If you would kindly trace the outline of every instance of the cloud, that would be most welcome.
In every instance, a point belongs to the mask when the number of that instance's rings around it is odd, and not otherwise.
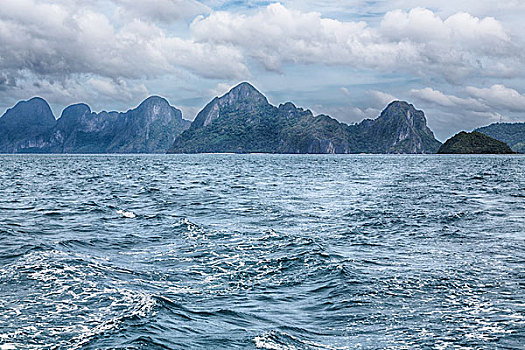
[[[199,43],[192,40],[170,35],[153,23],[135,19],[121,25],[116,25],[104,14],[83,6],[70,6],[25,0],[3,0],[0,18],[0,69],[16,77],[25,71],[48,79],[64,79],[76,74],[93,74],[110,79],[146,79],[167,74],[176,74],[178,70],[185,69],[204,78],[215,78],[219,77],[238,78],[244,77],[249,74],[242,53],[234,47],[209,43]]]
[[[344,95],[348,97],[349,97],[351,96],[351,92],[345,87],[341,87],[340,90],[343,94]]]
[[[380,115],[381,111],[391,102],[398,99],[390,94],[381,91],[373,90],[366,91],[365,95],[359,96],[353,96],[360,94],[360,90],[356,90],[354,95],[347,87],[341,87],[339,90],[342,95],[346,97],[346,103],[343,105],[330,105],[330,101],[326,101],[326,104],[319,104],[314,107],[315,112],[319,112],[327,114],[343,122],[352,124],[361,121],[366,118],[375,118]],[[358,105],[354,105],[352,102],[352,97],[358,97],[359,101]]]
[[[418,8],[406,12],[399,10],[387,12],[378,26],[370,27],[366,22],[346,21],[327,18],[316,12],[303,12],[275,3],[247,14],[220,11],[195,17],[186,34],[171,31],[162,25],[176,19],[208,12],[209,8],[194,0],[156,0],[147,3],[128,0],[96,0],[89,2],[78,0],[59,0],[55,2],[32,0],[3,0],[0,16],[0,69],[15,78],[24,71],[49,80],[70,78],[75,75],[90,74],[112,79],[151,79],[166,75],[176,75],[188,71],[202,78],[229,80],[249,78],[251,62],[258,62],[268,71],[281,72],[284,64],[291,63],[305,65],[340,66],[389,72],[406,72],[430,79],[444,77],[450,81],[458,82],[471,75],[496,77],[504,75],[508,78],[520,70],[520,60],[511,44],[511,38],[498,21],[491,17],[477,18],[466,13],[458,13],[443,19],[430,10]],[[94,4],[104,8],[109,3],[117,4],[117,12],[128,14],[124,19],[107,15],[111,11],[101,12]]]
[[[2,0],[0,15],[0,99],[3,106],[39,94],[57,105],[81,101],[108,108],[126,108],[143,98],[149,92],[166,95],[192,113],[201,109],[208,96],[221,95],[229,86],[220,83],[249,80],[261,86],[274,86],[269,95],[288,97],[344,121],[358,121],[365,117],[374,117],[396,96],[410,96],[433,113],[428,120],[439,120],[440,133],[498,118],[496,111],[511,119],[522,118],[525,46],[522,34],[525,27],[518,11],[525,8],[521,0],[501,0],[497,8],[488,0],[443,1],[417,0],[368,1],[364,0],[313,1],[283,0],[283,4],[260,0],[244,2],[215,0],[156,0],[148,1],[116,0]]]
[[[203,42],[215,42],[232,45],[243,49],[246,54],[254,58],[265,66],[266,70],[277,71],[281,69],[282,64],[288,62],[306,64],[313,64],[318,63],[332,65],[362,65],[366,66],[387,65],[396,60],[403,60],[407,62],[416,54],[411,46],[404,43],[382,43],[376,35],[367,26],[365,22],[344,22],[323,18],[316,12],[304,13],[294,10],[290,10],[280,4],[272,4],[250,16],[225,12],[215,12],[207,17],[198,17],[191,25],[191,31],[196,40]],[[391,56],[392,51],[399,54],[395,57]]]
[[[433,12],[427,9],[420,8],[416,8],[406,12],[400,10],[396,10],[386,13],[380,25],[380,29],[384,36],[397,40],[407,39],[414,42],[425,43],[432,42],[444,44],[451,44],[447,41],[451,41],[455,45],[466,45],[472,48],[479,49],[488,55],[492,52],[485,45],[489,44],[504,45],[510,41],[510,37],[505,31],[502,25],[498,21],[491,17],[480,19],[463,12],[457,13],[443,20]]]
[[[87,80],[86,84],[89,90],[95,91],[99,96],[105,96],[105,99],[115,101],[115,100],[125,102],[137,98],[146,98],[149,93],[147,88],[143,84],[129,85],[125,80],[117,81],[109,79],[104,79],[92,77]]]
[[[466,92],[471,96],[484,102],[496,109],[502,109],[514,112],[525,112],[525,95],[520,93],[514,89],[508,88],[501,84],[497,84],[487,88],[466,87]]]
[[[378,115],[378,111],[369,109],[361,108],[354,106],[350,105],[338,106],[334,106],[322,104],[317,104],[312,107],[312,111],[315,115],[324,114],[336,119],[341,122],[348,124],[353,124],[359,122],[365,118],[374,118]]]
[[[372,91],[368,91],[368,95],[371,97],[373,102],[375,103],[376,107],[384,107],[386,106],[391,102],[399,99],[394,96],[390,94],[380,91],[374,90],[370,90]]]
[[[147,1],[125,0],[111,0],[119,6],[118,10],[120,14],[127,18],[131,18],[164,23],[172,23],[181,19],[191,19],[200,14],[210,13],[211,9],[210,8],[197,1],[191,0],[151,0]]]
[[[482,102],[475,99],[469,98],[462,98],[452,95],[447,95],[437,90],[428,87],[421,89],[412,89],[410,92],[411,95],[423,101],[429,102],[443,107],[458,108],[462,108],[471,111],[481,112],[485,112],[489,110],[488,106]]]
[[[221,96],[228,92],[229,91],[234,87],[230,84],[226,83],[218,83],[216,86],[208,91],[209,95],[214,97],[217,96]]]
[[[441,92],[428,87],[423,89],[413,89],[410,91],[411,95],[423,101],[429,102],[443,107],[462,108],[469,111],[482,112],[494,111],[517,112],[525,112],[525,95],[513,89],[505,87],[504,85],[497,84],[487,88],[479,88],[470,86],[465,88],[465,92],[471,97],[463,98],[453,95],[447,95]]]
[[[18,100],[26,99],[35,96],[40,96],[60,106],[63,106],[78,102],[91,102],[94,109],[117,105],[127,109],[130,102],[136,103],[141,101],[149,95],[149,91],[143,83],[131,82],[124,80],[115,80],[107,78],[88,76],[84,76],[73,79],[57,80],[53,81],[45,80],[37,80],[32,76],[27,74],[18,78],[16,86],[12,86],[8,89],[1,89],[1,75],[0,78],[0,100],[3,102],[2,107],[7,107],[13,105]]]
[[[179,105],[175,106],[182,111],[183,118],[187,120],[193,121],[199,112],[201,111],[202,107]]]
[[[452,129],[452,133],[456,132],[458,128],[469,130],[495,122],[500,121],[510,122],[522,120],[522,114],[525,110],[525,95],[521,94],[517,91],[506,87],[502,85],[494,85],[489,88],[466,87],[462,90],[469,96],[463,97],[447,94],[429,87],[421,89],[412,89],[410,93],[412,97],[416,98],[425,109],[429,111],[427,115],[432,128],[441,139],[445,139],[449,137]]]
[[[285,63],[336,65],[366,69],[377,69],[385,71],[402,71],[427,77],[432,76],[456,82],[471,75],[497,75],[506,71],[505,61],[516,61],[516,53],[510,36],[496,19],[489,17],[479,19],[467,13],[458,13],[443,19],[430,10],[418,8],[406,12],[397,10],[386,13],[378,27],[370,27],[366,22],[343,21],[325,18],[318,12],[300,12],[275,3],[250,15],[225,12],[213,12],[208,17],[198,16],[191,25],[191,33],[198,42],[216,43],[237,47],[246,55],[261,63],[267,70],[279,72]]]

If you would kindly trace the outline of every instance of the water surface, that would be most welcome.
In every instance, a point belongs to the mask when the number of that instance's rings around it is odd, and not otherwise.
[[[195,155],[125,156],[19,155],[0,157],[0,349],[186,349],[190,348],[231,349],[415,349],[478,348],[521,349],[525,340],[525,158],[521,156]]]

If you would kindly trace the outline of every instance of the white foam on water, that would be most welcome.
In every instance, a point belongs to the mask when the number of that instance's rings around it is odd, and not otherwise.
[[[304,340],[292,335],[282,332],[278,333],[274,332],[270,332],[259,336],[256,336],[253,340],[257,348],[265,349],[270,350],[292,350],[301,349],[307,346],[314,349],[333,350],[347,350],[349,347],[334,347],[329,345],[318,343],[311,341]],[[280,336],[286,338],[300,344],[299,348],[291,344],[284,344],[276,338]]]
[[[134,218],[137,216],[132,212],[130,211],[118,210],[117,213],[118,214],[126,218]]]
[[[288,346],[284,346],[264,337],[265,336],[258,336],[254,338],[254,342],[257,348],[271,350],[295,350],[296,348],[297,347]]]
[[[25,348],[23,344],[39,338],[43,331],[54,338],[52,343],[58,348],[79,349],[98,335],[116,330],[128,319],[136,317],[152,317],[155,313],[154,307],[157,301],[149,294],[128,288],[125,283],[98,281],[103,271],[112,271],[127,272],[124,268],[99,263],[80,254],[75,255],[76,260],[85,257],[83,264],[75,265],[69,264],[70,255],[59,250],[30,252],[23,260],[19,260],[2,270],[2,275],[10,278],[15,281],[20,280],[21,276],[36,289],[41,291],[36,299],[36,293],[30,293],[16,303],[19,307],[3,310],[0,315],[4,317],[17,317],[17,320],[31,325],[23,327],[12,333],[0,334],[0,350]],[[34,315],[34,309],[39,308],[47,308],[46,318]],[[93,311],[86,313],[88,309],[87,303],[93,304]],[[59,338],[65,338],[66,334],[73,337],[65,340]],[[52,344],[41,344],[48,347]],[[57,294],[61,299],[56,299]]]
[[[115,315],[111,318],[100,323],[94,327],[91,328],[85,327],[81,333],[72,339],[68,340],[69,348],[72,350],[80,349],[86,344],[90,342],[96,336],[118,329],[123,322],[125,318],[132,318],[136,316],[143,317],[149,316],[154,316],[153,309],[156,303],[155,299],[151,295],[137,292],[125,289],[122,289],[117,291],[120,295],[116,297],[112,305],[120,304],[128,306],[128,309],[124,312]],[[103,291],[108,293],[108,290]]]
[[[15,345],[11,343],[4,343],[6,344],[1,344],[0,346],[0,350],[15,350],[17,349]]]

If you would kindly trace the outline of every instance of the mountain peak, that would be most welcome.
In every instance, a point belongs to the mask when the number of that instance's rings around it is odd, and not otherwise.
[[[384,111],[394,109],[401,110],[415,110],[415,107],[411,104],[405,101],[395,100],[388,104]]]
[[[151,121],[157,120],[159,118],[164,119],[166,122],[173,117],[178,118],[182,118],[182,114],[181,111],[171,106],[168,101],[164,98],[159,96],[150,96],[143,101],[137,108],[127,112],[132,112],[137,118],[141,119],[145,118]]]
[[[247,82],[241,82],[241,83],[232,88],[231,90],[220,98],[221,101],[227,101],[230,103],[236,103],[241,101],[258,102],[268,103],[266,97],[254,87],[254,86]]]
[[[269,106],[269,102],[265,96],[257,90],[254,86],[247,82],[242,82],[234,87],[227,93],[220,97],[216,97],[204,107],[204,109],[199,112],[192,124],[191,128],[197,128],[204,127],[210,124],[215,120],[221,117],[225,111],[234,111],[242,113],[251,113],[259,110],[259,108]]]
[[[47,101],[40,97],[34,97],[26,101],[20,101],[12,108],[8,109],[0,119],[5,123],[13,124],[23,123],[27,123],[31,124],[34,123],[50,125],[55,123],[55,118]]]
[[[76,116],[74,117],[80,116],[91,113],[91,109],[90,108],[87,104],[83,103],[77,103],[79,104],[74,104],[67,107],[63,110],[61,117],[59,120],[63,118],[68,118],[72,116]]]
[[[390,103],[382,112],[380,116],[381,119],[390,119],[405,120],[411,124],[418,124],[418,127],[426,126],[426,119],[423,111],[417,109],[411,104],[405,101],[396,100]]]
[[[30,99],[25,101],[20,101],[12,108],[9,110],[25,110],[23,111],[39,109],[40,110],[49,110],[50,112],[50,107],[46,100],[40,97],[34,97]]]
[[[380,148],[373,148],[372,151],[382,153],[433,153],[440,147],[440,142],[435,139],[433,133],[427,126],[424,112],[416,109],[413,105],[405,101],[401,101],[397,100],[390,103],[381,113],[379,117],[373,120],[366,120],[360,123],[358,127],[364,128],[363,134],[367,130],[373,130],[371,137],[382,141],[375,144]]]
[[[231,88],[230,92],[238,90],[253,91],[259,93],[260,93],[253,85],[248,82],[242,82]]]
[[[137,109],[148,108],[154,106],[170,106],[168,101],[164,98],[159,96],[154,95],[147,98],[137,107]]]
[[[40,97],[36,96],[26,101],[21,101],[24,102],[32,104],[47,105],[48,107],[48,104],[46,100]]]
[[[4,115],[0,118],[0,149],[6,153],[13,153],[18,151],[23,144],[35,139],[40,135],[49,130],[56,125],[56,121],[48,103],[40,97],[36,97],[26,101],[20,101],[13,107],[7,110]]]
[[[494,123],[487,126],[482,127],[475,130],[500,141],[504,142],[510,146],[513,150],[519,153],[525,153],[525,122],[503,123]]]

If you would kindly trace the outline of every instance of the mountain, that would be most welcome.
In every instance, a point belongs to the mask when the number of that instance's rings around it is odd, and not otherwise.
[[[525,123],[494,123],[484,127],[479,128],[475,130],[500,141],[504,142],[510,146],[515,152],[521,153],[525,153]]]
[[[183,119],[181,111],[171,106],[164,98],[153,96],[145,100],[136,109],[131,109],[124,113],[118,112],[107,112],[93,113],[88,105],[82,103],[69,106],[64,109],[60,118],[56,121],[47,103],[42,99],[35,99],[25,102],[21,102],[0,118],[0,135],[6,134],[11,135],[9,139],[1,138],[5,142],[0,143],[0,152],[11,153],[165,153],[174,140],[176,136],[189,127],[190,122]],[[29,123],[32,127],[31,132],[27,132]]]
[[[426,125],[424,113],[408,103],[397,101],[390,104],[377,119],[364,121],[354,125],[347,125],[325,115],[314,116],[311,111],[300,108],[289,102],[282,104],[277,107],[270,104],[264,95],[247,82],[238,85],[221,97],[214,98],[197,116],[189,129],[176,138],[169,152],[174,153],[234,152],[241,153],[257,152],[276,153],[435,153],[441,144]]]
[[[21,149],[34,146],[37,138],[43,132],[52,128],[56,123],[55,118],[47,102],[43,98],[36,97],[26,101],[20,101],[12,108],[7,110],[0,119],[0,153],[14,153]]]
[[[86,104],[78,104],[67,107],[63,112],[56,125],[47,135],[47,151],[53,153],[165,153],[176,136],[189,126],[189,122],[183,119],[181,111],[171,106],[164,98],[153,96],[142,102],[139,106],[124,113],[114,112],[107,112],[93,113]]]
[[[433,132],[429,129],[426,123],[426,119],[423,111],[415,109],[413,105],[403,101],[393,101],[383,111],[379,117],[373,120],[368,119],[356,125],[357,133],[364,142],[362,142],[362,151],[368,153],[435,153],[441,145],[439,141],[435,139]]]
[[[425,114],[406,102],[396,101],[388,105],[378,118],[365,120],[358,124],[347,125],[325,115],[316,115],[289,102],[276,106],[271,105],[265,96],[247,82],[238,85],[223,96],[214,98],[197,116],[192,123],[183,119],[181,111],[169,105],[168,101],[158,96],[149,97],[137,107],[126,112],[92,112],[89,106],[82,103],[71,105],[64,109],[60,118],[56,121],[46,101],[40,98],[20,102],[0,117],[0,153],[163,153],[167,151],[175,153],[226,152],[313,153],[435,153],[440,144],[426,125]]]
[[[510,154],[515,153],[507,144],[476,131],[469,133],[462,131],[446,141],[439,149],[437,153],[442,154]]]

